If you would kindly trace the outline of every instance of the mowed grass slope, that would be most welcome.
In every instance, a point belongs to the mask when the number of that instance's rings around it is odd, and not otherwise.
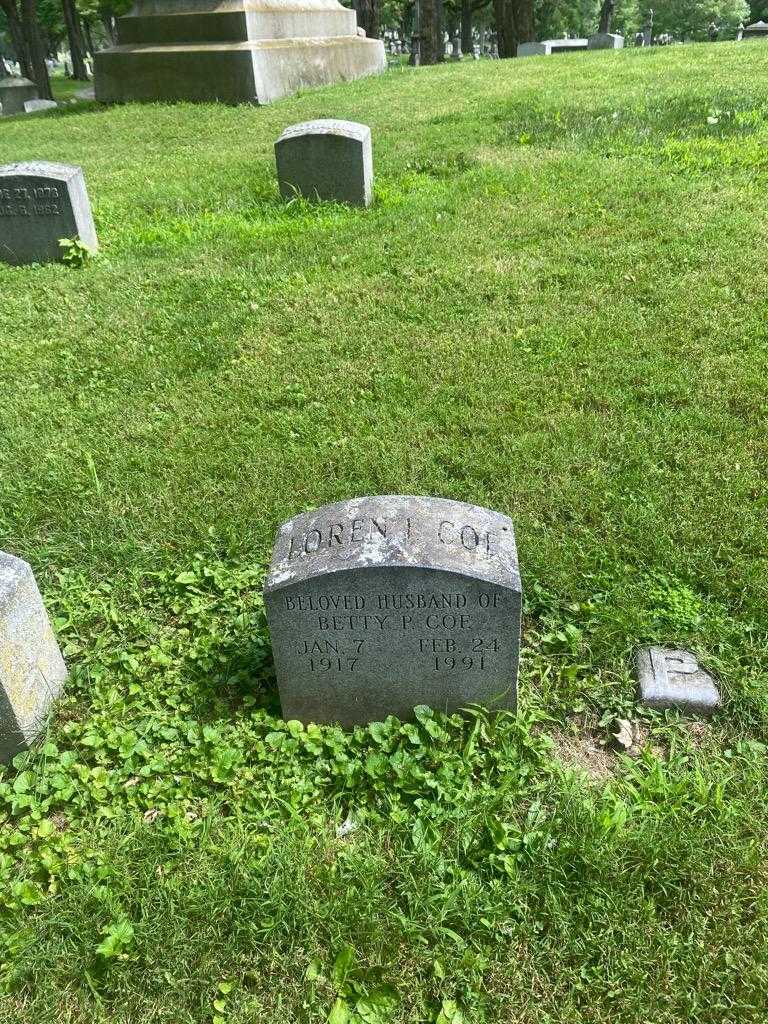
[[[2,1021],[208,1022],[361,1020],[559,1022],[737,1022],[766,1020],[766,576],[767,522],[765,380],[768,357],[768,47],[724,44],[422,68],[310,93],[261,109],[203,106],[81,107],[0,125],[0,162],[45,158],[84,166],[103,252],[87,267],[0,268],[0,547],[32,561],[56,620],[73,676],[47,744],[0,773],[0,1004]],[[435,493],[497,508],[515,519],[528,609],[519,719],[422,719],[350,734],[281,724],[258,590],[277,523],[300,510],[356,494]],[[555,751],[597,743],[613,716],[633,713],[629,655],[639,641],[692,646],[719,675],[728,708],[704,731],[673,716],[644,716],[650,739],[643,757],[594,780],[564,769]],[[278,201],[272,143],[287,124],[318,117],[353,118],[373,128],[377,202],[366,212]],[[339,839],[335,830],[350,813],[358,828]]]

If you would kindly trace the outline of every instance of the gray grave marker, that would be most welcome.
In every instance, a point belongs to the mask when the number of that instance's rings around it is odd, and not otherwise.
[[[603,33],[599,32],[588,37],[588,50],[607,49],[619,49],[624,47],[624,37],[618,34],[611,33],[607,32]]]
[[[2,110],[2,115],[6,116],[24,112],[25,102],[38,98],[38,88],[33,82],[25,78],[13,77],[0,78],[0,106]]]
[[[287,200],[298,194],[310,200],[318,199],[368,207],[372,199],[373,169],[371,134],[369,127],[355,122],[328,119],[296,124],[286,129],[275,144],[277,171],[281,196]]]
[[[720,694],[711,676],[701,669],[695,656],[689,651],[654,647],[642,648],[638,653],[636,667],[640,702],[654,709],[675,708],[682,711],[710,714],[720,707]]]
[[[77,237],[91,250],[97,250],[97,239],[82,169],[72,166],[41,162],[9,164],[0,168],[0,261],[14,265],[51,262],[62,259],[59,239]]]
[[[52,703],[60,693],[66,678],[66,668],[57,644],[31,568],[27,563],[0,551],[0,761],[8,760],[30,745],[39,733]]]
[[[481,507],[436,497],[378,496],[348,500],[297,516],[280,527],[264,592],[284,718],[312,722],[339,722],[346,727],[383,719],[392,714],[407,720],[419,703],[450,712],[472,703],[515,709],[522,598],[513,526],[508,517]]]

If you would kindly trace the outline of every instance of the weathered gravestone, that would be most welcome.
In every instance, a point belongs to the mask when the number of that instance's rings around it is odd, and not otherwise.
[[[15,77],[0,78],[0,106],[2,115],[10,115],[24,112],[25,102],[38,98],[38,88],[33,82],[25,78]]]
[[[29,100],[24,103],[24,111],[27,113],[33,113],[41,111],[45,111],[58,108],[58,104],[54,101],[45,99],[32,99],[34,100]]]
[[[66,677],[66,668],[55,638],[30,566],[16,557],[0,552],[0,761],[7,761],[32,743],[43,726],[52,702],[59,696]]]
[[[285,130],[275,144],[277,172],[281,195],[285,199],[292,199],[298,194],[310,200],[324,200],[368,207],[372,197],[373,171],[371,132],[368,126],[350,121],[323,119],[294,125]]]
[[[719,708],[721,703],[719,691],[711,675],[701,669],[695,656],[689,651],[652,646],[640,650],[637,655],[636,665],[639,701],[647,706],[659,710],[672,708],[685,712],[696,712],[709,715]]]
[[[473,703],[495,708],[515,708],[522,598],[513,526],[508,517],[484,508],[441,498],[379,495],[349,500],[297,516],[280,527],[265,588],[265,600],[284,718],[312,722],[338,722],[347,727],[383,719],[392,714],[407,720],[420,703],[449,712]]]
[[[588,37],[588,50],[613,49],[619,49],[624,47],[624,37],[618,34],[607,32],[599,32]]]
[[[97,247],[97,239],[82,169],[72,166],[41,162],[11,164],[0,167],[0,261],[14,265],[51,262],[62,259],[61,238],[77,238],[93,252]]]

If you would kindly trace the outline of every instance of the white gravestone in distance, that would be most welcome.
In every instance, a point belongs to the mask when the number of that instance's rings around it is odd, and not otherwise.
[[[61,692],[67,672],[31,568],[27,562],[0,551],[0,761],[7,761],[30,745],[40,732],[52,704]]]
[[[348,500],[297,516],[280,527],[265,588],[265,600],[284,718],[319,723],[339,722],[346,727],[384,719],[391,714],[407,720],[420,703],[448,713],[474,703],[493,708],[515,709],[522,597],[513,526],[508,517],[478,506],[440,498],[389,495]]]
[[[78,167],[44,162],[8,164],[0,168],[0,261],[14,265],[54,262],[62,259],[60,239],[77,238],[93,252],[98,246],[96,234],[82,170]]]
[[[299,195],[311,200],[325,200],[367,207],[372,200],[373,168],[371,134],[369,126],[350,121],[322,119],[291,126],[284,131],[275,144],[277,172],[281,196],[287,200]]]

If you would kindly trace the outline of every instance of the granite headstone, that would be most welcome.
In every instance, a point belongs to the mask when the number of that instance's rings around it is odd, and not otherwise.
[[[56,641],[31,568],[27,563],[0,551],[0,761],[7,761],[30,745],[40,732],[52,703],[59,695],[67,675],[65,665]]]
[[[38,98],[38,87],[28,79],[20,77],[6,77],[0,79],[0,112],[5,116],[24,112],[25,102]]]
[[[275,144],[277,171],[281,195],[286,200],[294,198],[298,194],[310,200],[324,200],[368,207],[372,198],[373,169],[371,134],[369,126],[350,121],[323,119],[293,125],[285,130]]]
[[[599,32],[588,37],[588,50],[616,49],[621,49],[624,45],[624,37],[618,34],[608,32],[604,33]]]
[[[407,720],[421,703],[449,713],[473,703],[493,708],[515,709],[522,597],[512,520],[501,514],[475,505],[439,498],[389,495],[348,500],[297,516],[280,527],[265,588],[265,600],[284,718],[319,723],[338,722],[346,727],[383,719],[392,714]]]
[[[82,169],[74,166],[40,162],[9,164],[0,168],[0,261],[14,265],[52,262],[62,259],[60,239],[77,238],[92,251],[97,250],[97,239]]]

